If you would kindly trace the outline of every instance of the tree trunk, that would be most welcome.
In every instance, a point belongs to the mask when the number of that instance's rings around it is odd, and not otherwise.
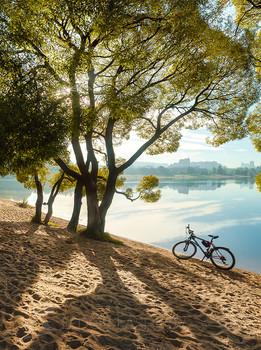
[[[48,210],[44,220],[44,224],[47,225],[52,215],[53,211],[53,204],[55,197],[51,197],[51,194],[50,196],[47,203],[48,207]]]
[[[41,223],[42,203],[43,205],[43,190],[41,182],[40,182],[37,173],[34,178],[35,180],[37,192],[37,200],[35,205],[36,207],[35,215],[32,221],[36,223]]]
[[[81,181],[77,180],[76,186],[74,194],[74,206],[72,216],[70,221],[67,227],[68,229],[73,231],[76,232],[79,220],[79,218],[82,202],[82,198],[83,184]]]
[[[106,190],[105,191],[102,202],[101,202],[99,210],[101,223],[102,223],[103,231],[105,228],[105,221],[108,209],[110,208],[115,192],[115,187],[117,176],[116,174],[112,174],[114,175],[109,175],[107,182]]]
[[[99,210],[97,194],[97,190],[93,189],[92,191],[88,191],[87,194],[87,218],[88,222],[87,223],[87,228],[85,232],[87,235],[95,238],[99,238],[104,232],[104,226],[101,219]]]
[[[48,224],[49,221],[52,215],[53,211],[53,204],[56,197],[58,193],[62,182],[64,178],[64,173],[63,173],[58,181],[56,182],[52,188],[47,204],[48,204],[48,211],[46,215],[44,220],[44,224]]]

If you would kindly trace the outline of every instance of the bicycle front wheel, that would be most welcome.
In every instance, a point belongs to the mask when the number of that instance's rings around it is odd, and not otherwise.
[[[175,254],[173,255],[180,259],[188,259],[194,256],[197,250],[197,249],[194,243],[189,241],[181,241],[174,245],[172,249],[172,253]]]
[[[212,251],[210,257],[211,262],[218,268],[225,270],[228,270],[233,268],[235,264],[235,258],[233,254],[228,248],[222,247],[215,247]]]

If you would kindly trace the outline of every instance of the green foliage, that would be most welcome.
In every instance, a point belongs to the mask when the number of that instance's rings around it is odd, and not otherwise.
[[[48,222],[47,226],[48,224],[48,226],[59,227],[59,225],[51,222]]]
[[[250,137],[257,151],[261,152],[261,132],[260,134],[261,126],[261,103],[258,103],[255,108],[251,113],[247,120],[248,130],[249,128],[250,133]]]
[[[255,178],[255,180],[257,187],[260,193],[261,191],[261,173],[259,173]]]
[[[152,175],[148,175],[150,176],[144,176],[137,187],[137,192],[139,193],[140,199],[146,202],[156,202],[160,199],[161,195],[161,191],[159,189],[155,190],[156,186],[157,188],[159,184],[159,180],[156,176]]]
[[[3,14],[0,20],[0,31],[4,39],[0,41],[0,62],[2,63],[0,67],[0,112],[1,116],[0,123],[0,171],[13,172],[30,166],[40,167],[47,161],[63,153],[67,146],[67,135],[69,125],[65,108],[51,91],[57,86],[51,76],[47,74],[42,74],[41,70],[35,69],[34,64],[36,63],[32,55],[28,55],[20,45],[20,42],[16,43],[16,36],[11,38],[15,41],[11,44],[6,19]]]
[[[59,97],[68,95],[72,104],[65,102],[72,118],[71,123],[74,132],[83,135],[94,128],[99,132],[103,130],[109,117],[120,121],[117,126],[118,143],[129,136],[132,129],[142,138],[149,139],[154,135],[157,116],[154,112],[159,108],[171,107],[161,118],[161,127],[167,127],[173,118],[172,110],[179,114],[193,104],[196,98],[204,91],[198,100],[198,108],[190,113],[189,127],[193,124],[195,118],[206,116],[205,123],[208,127],[212,122],[211,116],[216,115],[219,128],[225,129],[235,116],[239,123],[245,115],[244,111],[253,101],[254,97],[248,96],[249,87],[254,95],[253,80],[245,74],[248,59],[246,49],[217,27],[210,26],[209,22],[213,23],[219,14],[213,5],[205,1],[161,1],[156,1],[94,2],[41,1],[37,2],[32,1],[27,4],[13,2],[11,9],[6,2],[5,16],[11,20],[2,23],[7,41],[13,40],[14,51],[21,47],[34,72],[44,71],[46,81],[47,76],[54,85],[51,90],[61,91]],[[180,136],[180,129],[183,125],[174,124],[169,126],[147,150],[152,154],[177,151]],[[70,92],[73,73],[77,83],[78,95]],[[96,106],[89,104],[90,92],[97,96]],[[90,89],[91,79],[94,79],[94,86]],[[211,128],[214,134],[218,133],[217,128]],[[242,86],[242,79],[250,86]],[[226,115],[227,125],[223,120]]]
[[[76,183],[76,180],[73,178],[67,175],[66,175],[61,184],[59,190],[61,193],[66,191],[75,187]],[[55,185],[56,183],[61,177],[64,171],[60,170],[49,178],[49,183],[51,187]],[[73,170],[78,173],[79,173],[79,169],[78,167],[74,165],[70,165],[69,168]]]
[[[261,77],[261,32],[260,28],[261,12],[260,3],[259,1],[241,0],[233,0],[229,1],[221,0],[220,2],[221,6],[229,6],[233,5],[235,26],[235,31],[242,41],[245,37],[245,41],[249,51],[249,62],[251,62],[255,68],[258,76],[257,80],[260,85]],[[260,126],[261,122],[260,101],[251,112],[246,121],[245,129],[250,135],[250,137],[256,149],[260,152],[261,150],[261,141]],[[235,135],[239,135],[235,129],[232,134]],[[240,139],[245,134],[239,134]]]
[[[12,86],[6,95],[0,93],[0,112],[1,116],[0,125],[0,153],[1,157],[0,166],[11,170],[16,169],[21,169],[30,166],[39,166],[54,157],[59,155],[66,146],[65,134],[67,129],[67,125],[66,118],[63,117],[63,112],[61,108],[57,103],[46,96],[43,88],[39,87],[33,86],[32,82],[24,82],[16,86]]]
[[[45,166],[44,166],[40,168],[34,167],[29,167],[26,169],[20,170],[16,172],[16,179],[21,183],[23,183],[25,188],[30,189],[36,189],[35,176],[38,175],[38,178],[44,189],[44,187],[47,181],[47,176],[51,174],[50,173],[49,169]]]

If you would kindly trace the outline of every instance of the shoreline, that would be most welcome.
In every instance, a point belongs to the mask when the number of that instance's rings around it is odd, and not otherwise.
[[[172,255],[171,249],[166,248],[156,244],[144,242],[137,240],[114,234],[108,232],[111,237],[117,240],[124,241],[129,241],[138,244],[156,248],[167,252],[171,252],[171,257]],[[49,223],[51,224],[46,227],[50,227],[53,224],[63,228],[71,235],[73,236],[78,234],[80,233],[73,233],[67,230],[67,226],[69,222],[70,221],[62,217],[55,216],[51,216]],[[249,273],[253,273],[261,276],[261,273],[248,270],[244,268],[240,268],[234,267],[233,270],[235,269]],[[18,202],[14,200],[0,198],[0,206],[2,201],[14,203],[19,207],[19,202]],[[30,216],[34,216],[35,212],[35,206],[33,205],[27,204],[27,208],[21,208],[24,209],[28,209],[32,210],[32,215]],[[78,224],[78,228],[82,230],[86,228],[86,225],[80,224]],[[48,211],[44,210],[42,212],[42,220],[44,220],[44,218],[47,212]],[[191,262],[191,260],[195,260],[199,262],[201,261],[201,258],[195,257],[190,259]],[[206,260],[204,261],[211,264],[210,260]],[[30,223],[30,220],[27,222]],[[0,219],[1,221],[1,216]]]
[[[204,180],[211,179],[253,179],[254,181],[254,177],[238,175],[231,175],[233,176],[227,175],[182,175],[164,176],[160,176],[154,175],[156,176],[160,179],[172,179],[176,180],[197,179],[206,179]],[[124,174],[124,177],[126,177],[126,179],[136,180],[137,179],[142,179],[143,177],[148,175],[132,175]]]
[[[29,223],[33,208],[21,208],[14,202],[0,199],[0,258],[1,262],[0,279],[0,303],[1,307],[0,330],[0,349],[26,350],[31,349],[45,350],[49,349],[130,350],[203,350],[207,349],[226,350],[259,350],[261,345],[260,313],[261,283],[261,275],[243,270],[218,271],[211,263],[195,260],[179,261],[166,249],[119,237],[125,244],[120,246],[109,243],[95,241],[66,231],[66,220],[55,218],[51,220],[60,226],[46,226]]]

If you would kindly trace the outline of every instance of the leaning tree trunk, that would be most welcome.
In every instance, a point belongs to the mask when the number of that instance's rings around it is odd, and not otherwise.
[[[64,172],[59,179],[57,181],[52,188],[47,204],[48,206],[48,210],[44,220],[44,224],[48,224],[49,221],[52,215],[53,211],[53,204],[56,197],[58,193],[63,180],[65,175],[64,176]]]
[[[40,182],[37,173],[34,178],[36,186],[37,192],[37,200],[35,205],[36,207],[35,215],[32,221],[36,223],[41,223],[42,203],[43,205],[43,190],[41,182]]]
[[[103,233],[104,232],[105,226],[105,221],[108,210],[110,207],[112,203],[116,188],[115,190],[115,188],[117,176],[116,174],[111,174],[113,175],[109,175],[107,182],[106,190],[105,191],[102,202],[101,203],[99,209],[100,218],[103,229]]]
[[[73,231],[76,232],[79,220],[79,218],[82,202],[82,198],[83,184],[81,181],[77,180],[74,195],[74,206],[72,216],[70,221],[67,227],[68,229]]]

